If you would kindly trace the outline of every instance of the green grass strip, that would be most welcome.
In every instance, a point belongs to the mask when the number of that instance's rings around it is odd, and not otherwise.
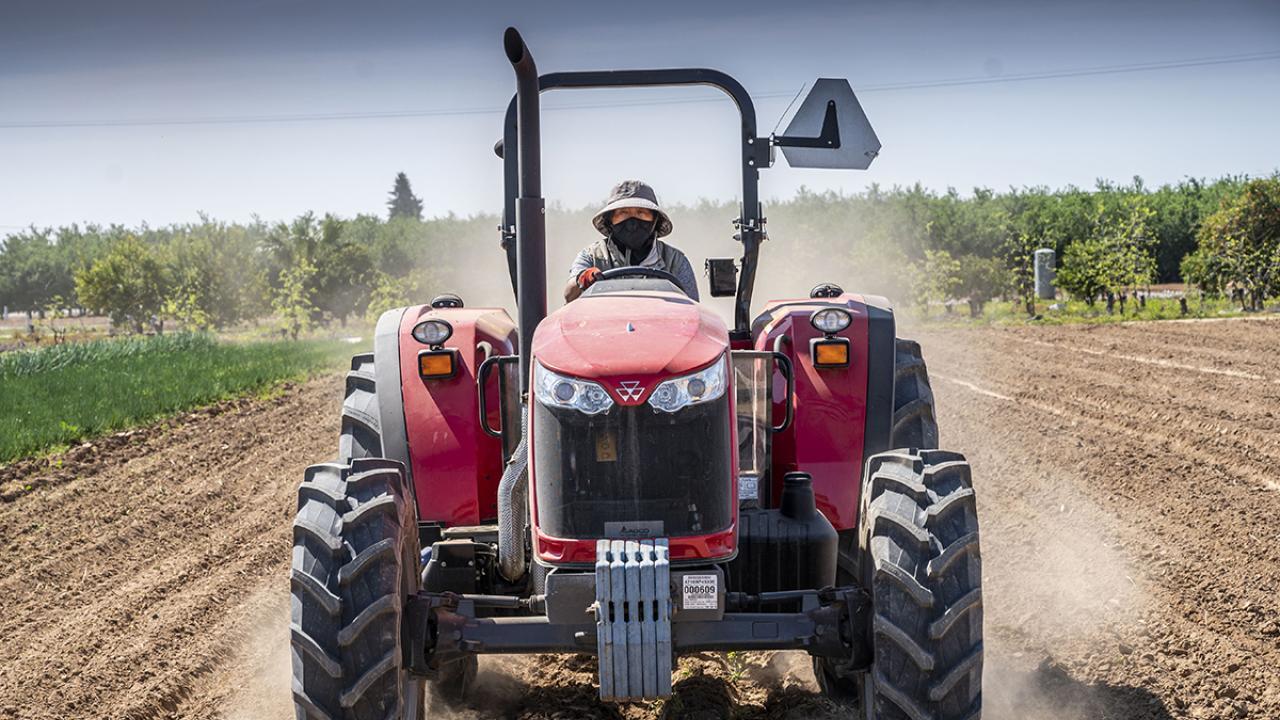
[[[0,354],[0,463],[153,421],[175,413],[238,396],[267,390],[283,381],[301,379],[322,370],[340,367],[360,347],[339,341],[328,340],[239,343],[220,342],[209,335],[175,334],[162,336],[98,341]]]

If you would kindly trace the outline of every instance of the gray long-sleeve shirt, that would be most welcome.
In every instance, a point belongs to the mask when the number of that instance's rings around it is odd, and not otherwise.
[[[698,301],[699,297],[696,276],[690,262],[680,250],[660,240],[655,240],[651,251],[639,266],[663,270],[672,274],[677,280],[680,287],[691,299]],[[573,261],[569,277],[570,282],[574,280],[586,269],[593,266],[603,270],[631,265],[615,245],[603,237],[598,241],[584,248]]]

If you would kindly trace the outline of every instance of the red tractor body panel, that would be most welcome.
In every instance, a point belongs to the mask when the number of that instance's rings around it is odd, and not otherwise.
[[[715,362],[727,362],[728,334],[725,324],[714,311],[675,292],[629,291],[582,297],[550,314],[538,327],[532,345],[534,362],[556,372],[598,382],[619,406],[642,406],[662,381],[704,369]],[[729,499],[733,521],[726,529],[705,535],[670,537],[670,557],[673,561],[729,558],[736,552],[737,520],[737,453],[731,457],[731,478],[707,478],[707,482],[732,482]],[[530,503],[535,555],[543,564],[593,564],[596,559],[596,540],[556,538],[543,532],[538,524],[536,482],[531,482]],[[529,426],[529,470],[536,468],[536,422]],[[732,447],[737,447],[737,427],[731,427]],[[733,392],[727,393],[733,418]]]
[[[595,380],[603,385],[616,403],[623,405],[642,405],[661,380],[689,373],[707,366],[728,349],[728,334],[722,319],[710,309],[676,293],[645,291],[633,291],[587,296],[566,305],[550,315],[540,324],[534,337],[533,356],[544,366],[559,373]],[[619,394],[619,382],[639,381],[640,394]]]
[[[480,424],[476,387],[476,371],[487,356],[483,343],[487,343],[493,356],[514,354],[517,328],[505,310],[497,308],[434,308],[424,305],[408,308],[401,319],[399,344],[401,383],[409,456],[420,522],[441,522],[447,525],[476,525],[497,517],[497,489],[503,469],[502,441],[485,433]],[[413,326],[432,317],[446,320],[454,331],[443,347],[458,350],[457,370],[452,377],[424,379],[418,375],[418,354],[429,348],[412,337]],[[496,373],[491,375],[488,414],[491,427],[500,426]]]
[[[838,531],[857,527],[867,405],[868,350],[868,310],[860,295],[845,294],[837,298],[770,301],[754,324],[755,350],[778,350],[790,357],[795,373],[795,416],[790,428],[773,436],[772,455],[772,478],[782,478],[787,472],[802,471],[810,474],[818,507]],[[814,311],[828,307],[846,308],[852,315],[852,324],[836,336],[850,340],[850,362],[847,368],[815,368],[810,351],[810,340],[825,337],[808,322]],[[775,418],[785,413],[785,384],[778,380],[774,387]],[[782,482],[773,482],[771,506],[776,507],[780,499]],[[776,346],[779,337],[787,338]]]

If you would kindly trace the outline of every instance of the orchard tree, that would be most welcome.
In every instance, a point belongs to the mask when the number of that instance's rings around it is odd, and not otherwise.
[[[253,320],[270,312],[270,302],[260,248],[266,230],[261,224],[233,225],[217,222],[202,214],[200,223],[173,227],[156,233],[163,235],[170,282],[163,314],[179,321],[184,327],[202,330],[224,328],[246,319]]]
[[[372,293],[368,302],[365,317],[368,322],[375,324],[383,312],[411,304],[419,292],[418,276],[412,274],[402,277],[391,276],[375,270]]]
[[[0,259],[0,304],[7,305],[11,311],[24,311],[30,316],[35,313],[43,314],[54,296],[70,297],[73,293],[71,272],[63,263],[48,231],[31,230],[7,236],[3,245],[3,253]]]
[[[959,264],[946,250],[926,250],[924,262],[913,267],[912,276],[916,278],[913,288],[916,303],[923,315],[927,315],[930,305],[934,302],[944,302],[954,298],[959,284]]]
[[[1090,237],[1067,244],[1056,278],[1058,284],[1075,298],[1083,299],[1091,308],[1102,293],[1106,292],[1109,286],[1106,271],[1109,249],[1101,238]]]
[[[108,315],[114,325],[127,327],[136,333],[141,333],[149,323],[158,332],[164,328],[160,319],[169,289],[169,279],[165,264],[157,251],[131,235],[116,242],[105,255],[75,276],[76,291],[81,303],[96,312]]]
[[[280,285],[274,293],[273,305],[282,323],[282,328],[292,339],[297,340],[299,335],[311,329],[314,325],[314,318],[318,313],[313,301],[314,290],[312,281],[316,273],[316,268],[306,257],[300,257],[280,274]]]
[[[1109,248],[1107,271],[1109,279],[1109,292],[1127,295],[1135,293],[1138,287],[1149,283],[1155,278],[1156,264],[1152,251],[1153,239],[1148,232],[1148,224],[1153,213],[1142,196],[1135,195],[1124,198],[1117,207],[1108,212],[1104,212],[1099,221],[1099,232]]]
[[[1152,213],[1142,196],[1134,195],[1117,199],[1112,196],[1100,196],[1095,205],[1092,227],[1088,237],[1068,244],[1057,280],[1068,292],[1092,305],[1099,295],[1105,294],[1108,298],[1108,311],[1115,295],[1124,295],[1151,281],[1155,274],[1155,261],[1151,251],[1152,241],[1147,230],[1147,223]]]
[[[422,220],[423,202],[413,194],[409,180],[404,172],[399,172],[395,179],[388,203],[389,219],[408,218]]]
[[[1035,251],[1043,245],[1043,238],[1038,238],[1024,232],[1011,235],[1007,242],[1005,251],[1010,290],[1015,294],[1022,304],[1028,316],[1035,316],[1036,295],[1034,265]]]
[[[986,258],[973,255],[965,255],[957,259],[955,293],[967,299],[970,309],[970,316],[976,318],[981,316],[985,304],[1001,294],[1007,289],[1009,282],[1008,272],[1002,260],[995,258]]]
[[[1229,286],[1243,290],[1242,303],[1255,310],[1260,310],[1266,298],[1280,292],[1280,175],[1269,178],[1249,181],[1239,196],[1223,204],[1220,210],[1206,219],[1199,233],[1198,261],[1205,270],[1201,277],[1219,291]]]

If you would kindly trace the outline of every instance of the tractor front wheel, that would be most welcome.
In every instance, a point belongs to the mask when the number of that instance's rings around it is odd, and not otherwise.
[[[954,720],[976,717],[980,710],[983,655],[981,572],[976,504],[968,462],[958,453],[933,450],[896,451],[871,457],[863,487],[861,523],[861,564],[865,586],[872,596],[873,614],[869,629],[874,663],[863,681],[864,717],[877,720]]]
[[[405,599],[418,591],[418,545],[414,510],[401,463],[384,459],[356,458],[349,465],[323,464],[309,467],[298,492],[298,508],[293,527],[291,644],[295,709],[299,720],[418,720],[423,717],[424,682],[404,669],[401,630]]]

